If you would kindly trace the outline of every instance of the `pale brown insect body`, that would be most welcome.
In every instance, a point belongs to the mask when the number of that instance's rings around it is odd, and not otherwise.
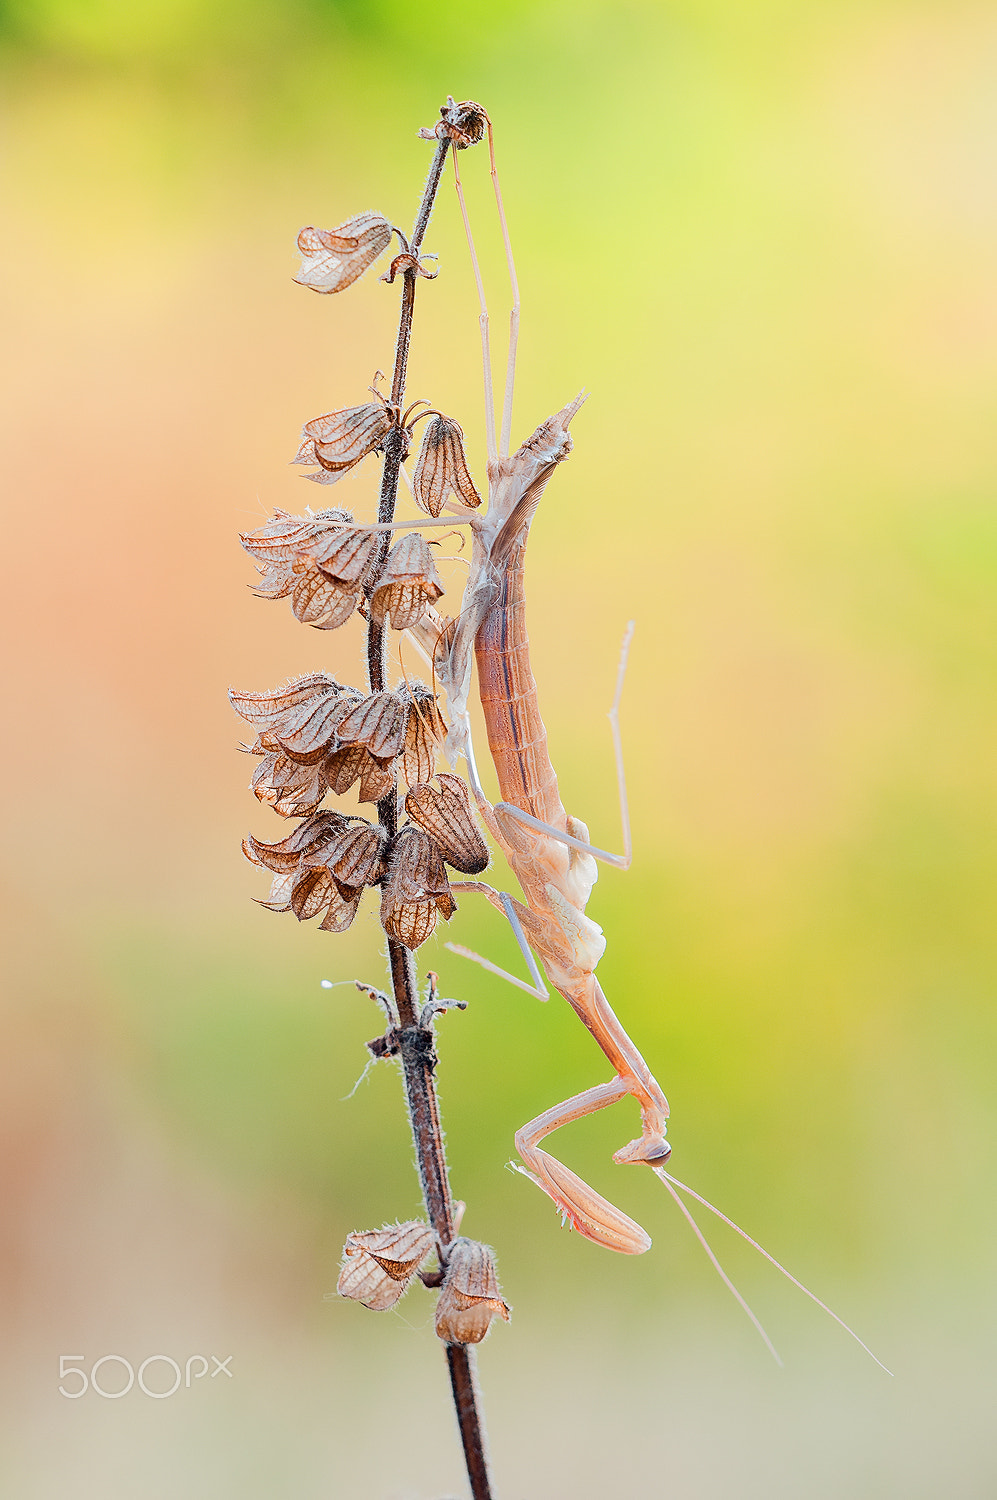
[[[614,1155],[618,1162],[664,1163],[671,1151],[665,1140],[668,1107],[665,1096],[603,994],[593,972],[606,946],[601,930],[584,912],[597,874],[585,825],[567,814],[561,802],[531,668],[525,609],[524,567],[529,528],[548,480],[572,448],[568,425],[584,398],[579,397],[542,425],[513,455],[489,463],[489,513],[471,520],[474,541],[471,574],[460,617],[442,673],[455,731],[463,736],[480,811],[521,885],[526,904],[481,886],[497,909],[515,917],[549,980],[585,1024],[616,1071],[616,1079],[552,1109],[517,1132],[517,1148],[531,1175],[579,1232],[598,1243],[626,1253],[642,1253],[651,1243],[645,1232],[539,1146],[539,1141],[559,1126],[632,1093],[641,1107],[642,1134]],[[493,809],[478,782],[470,749],[466,705],[472,643],[488,740],[502,799]]]

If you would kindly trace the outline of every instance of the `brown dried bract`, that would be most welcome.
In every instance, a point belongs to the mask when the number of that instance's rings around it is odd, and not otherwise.
[[[444,1283],[437,1303],[435,1325],[437,1336],[446,1342],[463,1344],[480,1343],[488,1333],[492,1320],[497,1316],[508,1322],[510,1318],[510,1309],[501,1296],[494,1255],[489,1247],[460,1236],[450,1247]]]
[[[435,518],[440,515],[448,495],[452,494],[465,506],[473,509],[481,505],[481,499],[468,469],[464,450],[462,427],[453,419],[438,413],[426,425],[419,455],[413,474],[413,490],[416,503]]]
[[[273,519],[258,531],[240,536],[242,547],[260,562],[261,581],[255,587],[256,596],[275,599],[292,595],[292,609],[299,621],[320,629],[335,629],[344,623],[357,607],[360,592],[377,547],[377,534],[353,526],[350,512],[334,508],[318,512],[311,518],[298,517],[277,509]],[[317,557],[336,556],[340,551],[348,554],[351,560],[345,570],[352,576],[340,577],[319,564]]]
[[[305,477],[323,484],[333,484],[369,454],[381,448],[388,434],[396,424],[396,412],[381,402],[372,402],[357,407],[338,410],[307,422],[302,430],[302,442],[292,464],[318,464],[318,471]]]
[[[388,220],[376,213],[366,212],[354,217],[330,231],[310,226],[301,229],[297,238],[297,247],[302,256],[302,265],[296,281],[319,293],[335,293],[352,284],[387,248],[391,240],[392,228]]]
[[[446,862],[462,873],[476,875],[484,871],[489,862],[489,852],[475,820],[469,788],[462,778],[454,774],[441,772],[438,777],[439,790],[430,784],[412,786],[405,799],[405,808],[411,820],[434,837]]]
[[[416,679],[406,689],[410,704],[402,758],[403,775],[409,786],[428,781],[435,767],[436,747],[444,742],[447,732],[447,727],[441,716],[432,689]],[[400,694],[406,690],[399,689]]]
[[[229,691],[229,700],[237,713],[258,729],[269,731],[278,727],[285,716],[301,704],[317,695],[336,694],[342,691],[341,685],[327,673],[316,673],[303,676],[273,690],[260,693]]]
[[[338,721],[362,701],[355,689],[345,688],[327,674],[313,674],[267,694],[230,693],[230,699],[237,712],[261,729],[261,747],[273,750],[303,764],[313,764],[322,759],[335,744]]]
[[[373,1310],[388,1310],[394,1306],[410,1285],[419,1267],[433,1248],[433,1236],[428,1224],[420,1220],[412,1220],[370,1231],[352,1233],[347,1236],[337,1288],[339,1295],[354,1300]]]
[[[443,587],[435,566],[429,545],[418,532],[410,532],[399,540],[389,552],[384,569],[370,600],[371,617],[382,625],[388,615],[393,629],[404,630],[416,624],[427,606],[433,604],[443,594]]]
[[[325,793],[326,787],[321,764],[311,765],[295,762],[278,751],[268,751],[252,774],[251,789],[259,800],[269,806],[281,817],[292,817],[305,815],[317,808]]]
[[[263,842],[250,835],[243,841],[243,852],[249,861],[283,875],[297,871],[302,858],[325,846],[352,825],[343,815],[327,808],[305,819],[283,839],[273,844]]]
[[[300,857],[302,867],[323,867],[330,873],[344,899],[352,899],[356,892],[364,887],[378,884],[384,873],[383,853],[387,836],[382,828],[358,817],[343,820],[344,826],[333,831]]]
[[[338,725],[337,735],[341,744],[361,744],[373,755],[381,759],[397,757],[401,752],[405,742],[409,706],[399,693],[388,691],[371,694],[354,704]]]
[[[371,580],[376,567],[378,550],[382,538],[380,534],[368,528],[340,526],[315,539],[308,555],[325,577],[345,588],[358,591]]]
[[[364,803],[376,803],[390,794],[395,785],[394,758],[381,760],[373,756],[364,746],[351,744],[337,749],[323,762],[322,773],[329,790],[338,795],[344,794],[359,780],[359,802]]]
[[[388,935],[412,950],[422,945],[434,931],[438,914],[449,920],[456,908],[449,886],[440,850],[433,839],[416,825],[408,824],[399,831],[392,848],[388,875],[383,887],[381,906],[381,923]]]

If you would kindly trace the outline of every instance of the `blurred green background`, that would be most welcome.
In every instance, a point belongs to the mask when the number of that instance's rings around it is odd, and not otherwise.
[[[469,1009],[442,1020],[440,1081],[456,1192],[468,1202],[466,1231],[495,1245],[514,1320],[479,1351],[497,1485],[505,1497],[980,1497],[994,1494],[994,1022],[997,747],[994,379],[997,372],[997,15],[969,0],[644,0],[413,6],[384,0],[6,0],[2,15],[5,495],[7,963],[0,1079],[5,1491],[23,1500],[364,1495],[409,1500],[464,1492],[428,1298],[416,1292],[382,1318],[331,1299],[344,1232],[416,1212],[418,1195],[398,1078],[380,1066],[346,1103],[379,1018],[355,991],[318,982],[383,976],[373,903],[341,939],[254,908],[264,882],[238,853],[245,830],[276,838],[276,820],[252,800],[226,687],[266,687],[306,669],[359,678],[357,629],[317,635],[248,593],[253,570],[235,540],[278,506],[325,503],[288,468],[303,420],[355,400],[390,358],[398,295],[370,274],[342,297],[318,298],[292,283],[296,229],[372,208],[410,223],[431,149],[415,137],[451,91],[491,111],[524,299],[516,439],[584,386],[593,392],[533,530],[528,584],[535,663],[565,802],[606,846],[619,841],[606,710],[624,621],[638,621],[622,719],[636,820],[634,869],[604,873],[589,909],[609,938],[602,983],[672,1099],[675,1172],[714,1199],[837,1309],[897,1373],[891,1382],[837,1328],[720,1225],[712,1242],[787,1359],[775,1368],[656,1181],[609,1161],[635,1127],[628,1105],[571,1128],[558,1152],[649,1229],[656,1243],[643,1259],[615,1257],[562,1230],[547,1199],[504,1169],[520,1122],[607,1074],[603,1060],[563,1003],[541,1006],[444,951],[445,936],[515,965],[499,921],[470,903],[418,956]],[[474,291],[449,174],[426,242],[443,274],[420,290],[409,388],[462,420],[479,480],[484,466]],[[233,1355],[233,1380],[205,1380],[167,1400],[59,1396],[60,1356]],[[462,157],[501,348],[507,297],[483,151]],[[333,497],[369,515],[378,476],[366,464]]]

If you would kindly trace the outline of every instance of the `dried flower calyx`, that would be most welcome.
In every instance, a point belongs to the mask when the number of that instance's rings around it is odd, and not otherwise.
[[[488,1333],[492,1320],[497,1316],[508,1322],[510,1318],[510,1309],[501,1296],[494,1255],[489,1247],[460,1236],[450,1245],[444,1282],[437,1304],[435,1324],[437,1336],[447,1342],[464,1344],[479,1343]]]
[[[319,293],[334,293],[342,290],[354,282],[387,248],[391,240],[392,226],[382,215],[365,211],[332,230],[325,230],[311,226],[304,227],[298,234],[297,245],[302,257],[302,265],[296,281]]]
[[[418,532],[410,532],[402,537],[392,548],[387,557],[384,569],[371,596],[370,604],[371,616],[381,625],[389,615],[391,625],[398,630],[408,629],[417,624],[427,607],[435,603],[444,592],[429,545]]]
[[[428,1224],[418,1219],[369,1231],[351,1233],[346,1240],[337,1290],[341,1296],[352,1299],[373,1310],[388,1310],[394,1306],[410,1285],[420,1266],[433,1248],[433,1236]]]
[[[348,818],[332,810],[323,810],[306,819],[284,839],[274,844],[263,843],[250,836],[243,842],[243,852],[251,862],[274,871],[276,877],[264,905],[273,910],[294,912],[299,921],[308,920],[324,910],[323,930],[344,931],[354,921],[363,886],[378,884],[384,873],[383,852],[386,838],[382,829],[358,817]]]
[[[439,789],[430,784],[411,785],[405,801],[405,809],[410,819],[435,839],[444,860],[455,869],[470,876],[480,874],[489,864],[489,853],[473,814],[469,789],[463,779],[455,774],[440,772],[437,778]]]
[[[418,458],[413,474],[413,490],[416,503],[434,517],[439,517],[448,496],[452,493],[466,508],[480,507],[481,499],[469,471],[464,450],[462,428],[455,420],[437,412],[426,425]]]
[[[261,581],[256,587],[257,596],[277,599],[291,595],[293,612],[300,621],[321,629],[335,629],[349,618],[357,606],[364,584],[370,580],[376,567],[379,533],[353,524],[351,512],[329,508],[305,519],[277,509],[273,520],[256,531],[239,537],[244,549],[258,560]]]
[[[304,763],[314,763],[321,759],[335,741],[338,723],[363,699],[356,689],[343,686],[328,674],[318,673],[305,676],[269,693],[238,693],[230,690],[230,701],[238,713],[258,729],[260,749],[270,752],[280,752],[292,759]]]
[[[389,936],[413,951],[433,934],[439,914],[448,921],[456,909],[439,847],[432,837],[414,824],[407,824],[399,831],[392,845],[388,874],[383,886],[380,915],[381,924]]]
[[[313,812],[328,789],[339,796],[359,781],[361,802],[376,802],[388,795],[394,786],[398,759],[409,786],[430,780],[435,767],[435,746],[443,741],[447,731],[430,688],[417,681],[392,691],[363,695],[322,673],[305,676],[269,693],[229,693],[233,707],[259,731],[251,752],[263,756],[250,784],[256,796],[284,817]]]
[[[382,449],[389,433],[400,426],[397,411],[381,400],[354,407],[337,410],[308,422],[303,427],[301,444],[292,463],[318,466],[317,472],[305,476],[318,483],[334,484],[371,453]]]

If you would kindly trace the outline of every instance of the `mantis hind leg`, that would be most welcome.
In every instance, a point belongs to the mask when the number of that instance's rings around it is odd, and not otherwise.
[[[557,1128],[616,1103],[631,1091],[625,1079],[617,1078],[581,1093],[550,1109],[525,1125],[515,1134],[516,1148],[526,1165],[513,1164],[516,1169],[536,1183],[554,1202],[563,1219],[585,1237],[602,1247],[626,1254],[641,1254],[650,1248],[651,1240],[642,1227],[610,1203],[561,1162],[539,1147],[539,1142]]]

